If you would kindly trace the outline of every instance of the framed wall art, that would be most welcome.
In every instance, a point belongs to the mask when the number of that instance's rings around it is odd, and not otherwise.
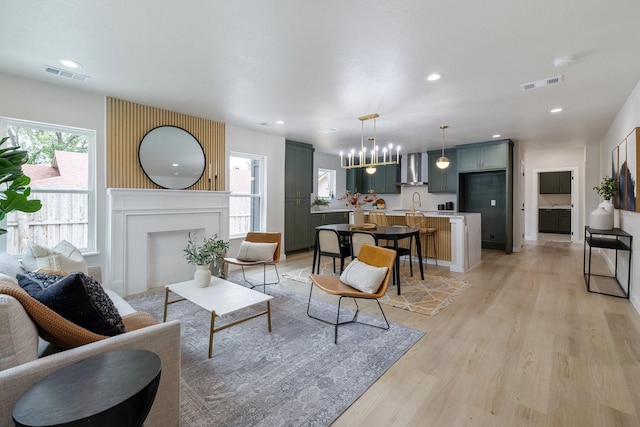
[[[636,212],[640,212],[640,204],[637,203],[637,179],[639,166],[638,164],[639,160],[637,154],[638,140],[640,137],[640,128],[635,128],[624,140],[613,149],[612,156],[612,175],[618,182],[618,194],[613,201],[615,208]]]

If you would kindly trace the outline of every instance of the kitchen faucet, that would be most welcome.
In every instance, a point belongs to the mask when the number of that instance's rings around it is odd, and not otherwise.
[[[417,195],[418,199],[417,206],[421,207],[421,200],[420,195],[418,192],[414,192],[412,196],[412,206],[411,211],[414,212],[415,212],[415,208],[416,204],[415,200]]]

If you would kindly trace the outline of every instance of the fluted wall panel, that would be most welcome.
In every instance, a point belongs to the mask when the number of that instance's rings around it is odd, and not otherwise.
[[[216,190],[221,191],[225,189],[225,125],[218,122],[108,97],[107,102],[107,187],[112,188],[135,188],[150,189],[161,188],[148,179],[141,167],[138,158],[138,150],[141,140],[148,131],[159,126],[177,126],[190,132],[200,143],[205,154],[205,170],[200,180],[187,190]]]
[[[451,261],[451,225],[448,217],[425,217],[426,227],[437,228],[435,239],[435,246],[437,253],[437,259],[447,261]],[[423,257],[434,257],[434,244],[430,239],[427,243],[427,237],[421,234],[420,239]],[[389,225],[406,225],[405,217],[402,216],[388,215],[387,218]],[[408,239],[405,239],[405,242],[399,242],[399,246],[408,247]]]

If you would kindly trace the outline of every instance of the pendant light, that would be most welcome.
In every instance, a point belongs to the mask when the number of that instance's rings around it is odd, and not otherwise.
[[[442,150],[441,157],[439,157],[436,161],[436,166],[440,169],[445,169],[449,166],[450,162],[450,161],[444,154],[445,135],[445,131],[448,127],[448,125],[442,125],[441,124],[440,129],[442,129]]]
[[[400,146],[393,147],[393,144],[389,144],[388,150],[386,147],[382,148],[382,155],[381,157],[376,138],[376,119],[380,116],[376,113],[357,118],[361,121],[361,148],[357,155],[354,149],[347,153],[346,158],[341,150],[340,153],[340,161],[341,167],[347,169],[360,168],[364,168],[367,174],[374,174],[379,166],[399,164],[399,158]],[[367,149],[364,142],[364,121],[373,120],[373,137],[366,138],[371,145],[370,154],[367,158]],[[394,147],[396,152],[394,157],[392,150]]]

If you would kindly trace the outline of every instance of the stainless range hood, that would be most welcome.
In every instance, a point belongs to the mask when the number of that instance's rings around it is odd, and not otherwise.
[[[426,153],[410,153],[401,157],[401,180],[400,185],[410,185],[414,186],[423,185],[427,185],[427,157]]]

